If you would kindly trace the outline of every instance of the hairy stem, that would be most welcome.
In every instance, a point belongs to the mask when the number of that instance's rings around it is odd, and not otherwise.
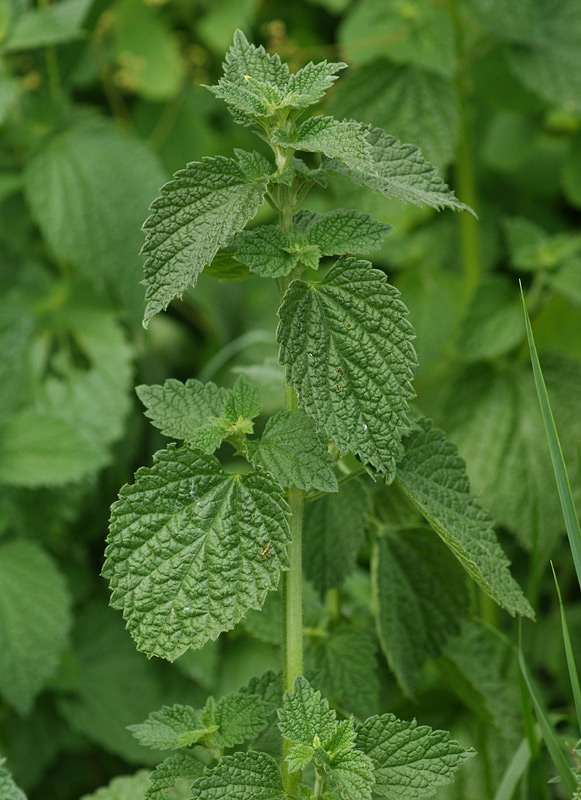
[[[287,497],[291,510],[290,528],[291,540],[288,549],[290,568],[282,577],[283,664],[283,690],[290,692],[297,677],[303,673],[302,583],[302,535],[303,491],[292,487],[288,492]],[[285,790],[291,794],[295,793],[301,780],[301,772],[290,773],[286,759],[292,746],[290,741],[283,738],[282,780]],[[285,232],[289,232],[292,224],[292,208],[289,187],[281,186],[280,225]],[[298,409],[298,397],[294,388],[286,385],[285,396],[285,410],[295,411]]]
[[[316,800],[322,797],[325,783],[325,778],[320,774],[318,770],[316,772],[315,784],[313,792],[313,796]]]

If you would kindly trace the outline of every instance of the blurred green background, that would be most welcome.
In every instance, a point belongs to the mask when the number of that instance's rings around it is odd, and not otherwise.
[[[544,686],[547,703],[567,720],[572,710],[548,558],[556,562],[573,634],[581,632],[581,610],[528,360],[518,282],[522,281],[574,489],[578,497],[581,444],[581,8],[578,0],[294,0],[59,0],[0,0],[0,753],[31,800],[75,800],[118,775],[156,763],[157,756],[138,744],[125,729],[164,703],[197,701],[238,687],[251,676],[279,666],[275,597],[261,617],[253,612],[233,632],[170,665],[137,653],[119,614],[110,610],[101,571],[109,508],[119,488],[166,440],[146,423],[132,387],[190,376],[230,384],[243,372],[262,385],[266,413],[280,407],[282,378],[274,342],[278,292],[261,278],[230,282],[224,272],[207,270],[194,290],[142,329],[141,226],[161,185],[188,161],[258,145],[201,84],[216,82],[235,27],[299,68],[311,60],[345,60],[350,66],[328,97],[328,113],[376,124],[401,140],[418,145],[480,218],[407,206],[339,183],[309,196],[310,210],[356,207],[396,227],[373,260],[399,288],[418,336],[417,406],[447,432],[467,462],[473,488],[494,517],[514,571],[538,612],[538,623],[525,629],[528,654]],[[356,664],[345,665],[346,684],[335,689],[343,708],[356,713],[388,710],[449,731],[481,754],[439,798],[489,800],[523,734],[515,660],[498,631],[517,639],[509,618],[472,597],[472,613],[461,634],[421,653],[422,676],[413,697],[405,697],[388,668],[371,628],[365,641],[378,655],[371,693],[360,694]],[[368,559],[364,546],[358,572],[344,587],[344,620],[364,625],[371,616]],[[557,797],[560,789],[545,785],[551,770],[540,756],[518,788],[520,798]],[[341,659],[340,636],[325,646],[306,636],[309,664]],[[307,615],[319,625],[326,611],[310,592]],[[269,220],[266,206],[256,220]]]

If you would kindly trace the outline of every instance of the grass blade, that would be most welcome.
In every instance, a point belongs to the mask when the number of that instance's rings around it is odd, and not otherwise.
[[[581,588],[581,532],[560,443],[551,408],[534,340],[523,291],[521,285],[521,294],[525,318],[525,323],[535,383],[544,424],[547,437],[565,523],[579,584]]]
[[[557,590],[560,608],[563,638],[570,680],[575,703],[579,728],[581,731],[581,689],[579,683],[579,679],[570,638],[559,584],[557,578],[552,562],[551,566]]]
[[[573,796],[577,786],[576,780],[554,731],[545,708],[540,694],[530,674],[520,647],[518,658],[520,668],[528,689],[542,735],[554,765],[561,779],[563,786],[569,797]]]
[[[527,769],[531,756],[531,752],[526,736],[521,742],[509,764],[506,770],[494,796],[494,800],[512,800],[515,791],[519,782]]]

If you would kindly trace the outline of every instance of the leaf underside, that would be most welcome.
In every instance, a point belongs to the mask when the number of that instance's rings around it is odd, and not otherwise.
[[[447,442],[442,432],[432,428],[429,421],[421,419],[416,429],[406,438],[404,459],[398,464],[397,482],[471,576],[487,594],[511,613],[534,617],[534,612],[509,570],[509,563],[496,538],[491,517],[481,507],[476,497],[469,493],[469,483],[464,462],[459,456],[455,445]]]
[[[387,196],[418,205],[427,205],[437,209],[448,208],[471,211],[469,207],[459,201],[437,173],[436,168],[424,159],[419,149],[413,145],[403,144],[379,128],[371,128],[360,124],[360,129],[366,133],[366,140],[371,146],[375,172],[349,168],[336,159],[323,159],[323,167],[330,172],[358,184],[364,185]]]

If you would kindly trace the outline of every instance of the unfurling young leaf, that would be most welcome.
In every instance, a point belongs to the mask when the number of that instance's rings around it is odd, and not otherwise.
[[[355,749],[356,734],[352,720],[338,722],[334,711],[330,710],[327,701],[321,698],[320,692],[313,690],[305,678],[299,677],[294,684],[292,693],[285,693],[283,708],[279,713],[279,727],[284,736],[294,744],[290,751],[287,759],[290,771],[299,771],[312,761],[321,780],[330,782],[345,800],[371,800],[371,792],[374,781],[372,761],[360,750]]]
[[[204,384],[191,378],[184,384],[174,379],[167,380],[164,385],[138,386],[136,390],[139,397],[147,408],[145,413],[164,435],[186,441],[190,447],[199,449],[208,454],[213,453],[226,438],[238,433],[252,433],[252,419],[260,413],[260,392],[241,376],[231,390],[221,389],[211,382]]]
[[[148,719],[142,724],[130,726],[131,731],[141,744],[160,750],[188,748],[197,743],[202,742],[220,749],[234,746],[256,736],[265,725],[272,709],[271,704],[253,694],[229,693],[216,702],[211,696],[202,710],[181,705],[165,706],[160,710],[149,715]]]

